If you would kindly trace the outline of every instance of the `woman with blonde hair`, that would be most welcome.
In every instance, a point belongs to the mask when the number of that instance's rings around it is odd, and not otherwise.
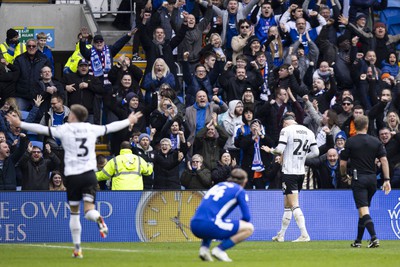
[[[203,58],[207,53],[208,52],[214,52],[216,55],[217,60],[225,61],[226,59],[226,57],[224,51],[222,47],[222,40],[221,36],[217,33],[212,33],[209,38],[208,41],[207,45],[200,51],[200,56]]]
[[[142,88],[146,90],[145,99],[146,104],[151,104],[151,93],[159,91],[160,86],[165,83],[169,85],[171,88],[175,88],[176,85],[175,80],[175,76],[171,73],[169,68],[165,61],[161,58],[157,58],[153,64],[152,71],[146,74],[143,80]]]
[[[394,111],[390,111],[392,112],[388,112],[386,117],[385,119],[386,125],[390,130],[392,134],[396,134],[396,133],[400,132],[400,120],[399,115]]]
[[[66,188],[63,183],[63,179],[62,175],[60,171],[54,170],[51,174],[49,182],[49,190],[52,191],[66,191]]]
[[[264,45],[266,49],[265,50],[270,53],[273,60],[273,64],[275,68],[280,67],[284,62],[285,56],[286,58],[287,50],[284,46],[285,46],[286,40],[282,40],[282,39],[277,26],[271,26],[268,30],[268,34],[269,38],[267,40]]]

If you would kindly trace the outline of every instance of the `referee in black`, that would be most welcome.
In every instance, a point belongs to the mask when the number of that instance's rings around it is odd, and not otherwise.
[[[360,248],[363,235],[366,227],[371,237],[368,248],[374,248],[379,247],[379,241],[376,236],[373,222],[369,210],[372,198],[376,191],[377,186],[375,158],[381,161],[384,180],[383,189],[387,195],[391,190],[388,161],[386,157],[386,151],[382,143],[376,138],[367,134],[368,126],[368,117],[363,115],[355,118],[354,123],[357,134],[346,141],[345,148],[340,155],[340,167],[341,175],[343,180],[348,180],[347,169],[347,163],[350,159],[353,176],[352,174],[351,186],[356,206],[358,210],[359,216],[357,237],[350,247]]]

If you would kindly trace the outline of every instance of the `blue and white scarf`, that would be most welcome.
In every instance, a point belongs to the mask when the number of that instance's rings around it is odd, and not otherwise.
[[[256,171],[257,172],[261,172],[265,170],[264,165],[261,158],[259,142],[259,138],[258,137],[255,139],[254,148],[254,155],[252,165],[252,170]]]
[[[333,184],[334,188],[337,188],[338,184],[338,180],[336,176],[336,171],[339,165],[339,161],[338,160],[334,166],[330,165],[330,163],[331,162],[327,161],[327,165],[330,171],[330,175],[332,179],[332,186]]]
[[[104,75],[109,72],[112,66],[111,59],[111,57],[109,49],[107,45],[106,44],[100,54],[101,58],[100,59],[99,54],[96,49],[92,47],[91,50],[91,62],[93,73],[95,77],[99,77]],[[103,67],[103,60],[101,59],[104,59],[104,70]]]

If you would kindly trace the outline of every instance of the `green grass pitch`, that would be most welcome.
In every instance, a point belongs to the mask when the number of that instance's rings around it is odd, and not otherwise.
[[[146,267],[157,266],[164,267],[219,266],[247,266],[251,267],[280,266],[288,267],[317,266],[344,266],[348,267],[355,266],[359,267],[366,266],[399,266],[398,256],[400,249],[400,241],[387,241],[381,240],[381,247],[373,249],[366,248],[367,242],[363,241],[363,247],[359,249],[350,248],[351,241],[314,241],[307,243],[295,243],[287,242],[283,243],[265,242],[243,242],[227,252],[234,262],[229,263],[217,262],[202,262],[198,257],[198,243],[83,243],[84,259],[72,259],[72,245],[67,243],[29,244],[0,244],[0,251],[1,266],[8,267],[77,267],[81,266],[112,267],[132,267],[141,266]],[[218,244],[214,241],[213,245]]]

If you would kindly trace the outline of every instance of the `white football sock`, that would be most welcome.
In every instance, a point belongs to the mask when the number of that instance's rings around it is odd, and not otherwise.
[[[80,248],[81,240],[81,229],[82,231],[80,220],[80,213],[74,214],[71,213],[70,217],[70,221],[69,224],[72,237],[73,244],[74,244],[76,249]]]
[[[308,233],[305,224],[305,219],[301,209],[299,208],[301,207],[295,207],[293,210],[293,214],[295,218],[297,224],[301,232],[301,235],[304,236],[308,236]]]
[[[87,211],[85,215],[85,219],[96,222],[99,217],[100,217],[100,213],[97,210],[93,209],[88,211]]]
[[[290,208],[285,208],[284,211],[282,219],[282,223],[280,232],[279,233],[280,235],[284,236],[287,229],[291,221],[293,212],[292,211]]]

